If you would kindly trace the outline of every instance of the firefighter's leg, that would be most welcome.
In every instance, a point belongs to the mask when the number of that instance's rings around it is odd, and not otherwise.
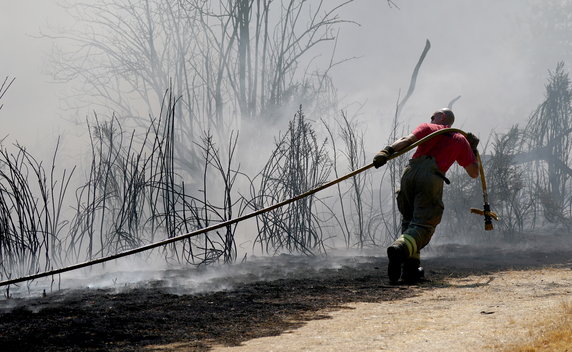
[[[393,244],[407,247],[407,257],[413,256],[419,250],[427,244],[435,229],[436,225],[440,222],[443,209],[442,197],[443,185],[443,180],[436,173],[437,167],[433,158],[423,158],[410,161],[410,165],[406,169],[401,179],[401,188],[397,195],[397,205],[402,217],[402,224],[401,235]]]
[[[420,251],[417,251],[414,255],[406,259],[403,264],[402,274],[402,278],[404,282],[410,284],[414,284],[424,277],[424,270],[421,266],[420,259]]]
[[[443,187],[443,180],[435,174],[434,169],[427,168],[416,177],[417,185],[414,203],[413,215],[408,227],[397,241],[404,243],[408,251],[408,257],[414,256],[429,243],[437,225],[441,222],[444,206],[442,201]]]
[[[411,214],[411,219],[401,235],[388,249],[388,255],[390,262],[388,273],[391,281],[397,281],[405,269],[401,265],[408,261],[407,268],[420,267],[420,250],[428,244],[435,230],[436,226],[440,223],[444,207],[442,202],[443,180],[435,172],[436,168],[433,160],[427,160],[415,169],[414,177],[404,184],[411,186],[406,188],[415,191],[407,193],[403,193],[403,178],[402,182],[402,189],[398,198],[398,205],[402,214],[407,215]]]
[[[413,201],[415,197],[414,170],[407,167],[401,179],[401,188],[397,194],[397,202],[398,208],[401,214],[402,222],[401,227],[403,232],[408,228],[413,216]],[[386,249],[389,261],[388,266],[388,276],[391,283],[397,283],[401,277],[403,264],[409,255],[408,251],[404,248],[404,244],[399,239]]]
[[[413,215],[413,202],[409,200],[406,190],[399,190],[397,194],[397,203],[401,216],[401,233],[405,232],[405,231],[409,226],[411,222]],[[414,198],[413,196],[410,198]]]
[[[437,209],[443,209],[438,207],[434,214],[433,221],[428,221],[421,225],[417,223],[411,224],[407,230],[388,248],[388,256],[390,260],[390,264],[388,268],[388,273],[391,282],[396,282],[401,278],[405,282],[411,284],[417,283],[420,279],[424,277],[424,271],[420,264],[420,250],[428,244],[434,231],[441,213]]]
[[[400,189],[397,193],[396,201],[398,209],[401,215],[401,230],[402,234],[408,227],[413,217],[414,206],[415,192],[415,170],[410,167],[407,167],[404,172],[400,181]]]

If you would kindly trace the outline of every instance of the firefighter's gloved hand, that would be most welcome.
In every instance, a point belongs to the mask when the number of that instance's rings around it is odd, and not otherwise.
[[[390,146],[386,146],[386,147],[375,155],[373,159],[373,164],[375,168],[378,168],[386,164],[389,159],[389,157],[395,153],[395,149]]]
[[[473,134],[469,132],[466,137],[474,153],[476,154],[478,144],[479,144],[480,139]]]

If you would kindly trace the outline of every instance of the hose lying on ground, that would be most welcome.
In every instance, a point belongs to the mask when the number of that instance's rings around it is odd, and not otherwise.
[[[112,255],[83,262],[61,268],[38,273],[13,279],[9,279],[4,281],[0,281],[0,286],[4,286],[37,279],[62,273],[102,263],[123,257],[128,256],[155,248],[193,237],[202,234],[222,228],[248,219],[276,209],[316,193],[367,170],[374,166],[372,162],[339,178],[326,183],[297,196],[245,215],[191,232],[139,247],[128,250]],[[454,128],[446,128],[435,132],[419,140],[400,151],[390,156],[389,159],[393,159],[407,152],[421,144],[441,134],[451,132],[457,132],[466,135],[464,131]],[[483,174],[481,178],[484,192],[486,192],[486,187]],[[487,218],[487,211],[482,212]],[[486,209],[489,204],[485,204]],[[478,160],[480,164],[480,158]]]

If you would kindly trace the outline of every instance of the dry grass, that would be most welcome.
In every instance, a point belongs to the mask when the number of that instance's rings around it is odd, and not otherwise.
[[[525,343],[508,347],[505,351],[508,352],[559,352],[572,351],[572,301],[562,302],[559,310],[554,312],[552,316],[541,321],[535,322],[530,329],[531,340]]]

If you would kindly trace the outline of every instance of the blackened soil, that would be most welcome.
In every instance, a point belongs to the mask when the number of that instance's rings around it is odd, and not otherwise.
[[[493,248],[476,250],[469,246],[445,246],[433,251],[433,258],[425,259],[428,280],[414,286],[388,284],[385,269],[387,263],[384,257],[370,257],[366,260],[332,269],[323,269],[310,275],[301,274],[271,281],[259,281],[236,286],[232,290],[203,294],[173,294],[171,290],[158,284],[124,291],[85,289],[52,293],[45,297],[21,299],[0,300],[0,351],[140,351],[149,346],[171,344],[183,344],[191,351],[208,351],[212,345],[236,345],[252,338],[277,335],[299,327],[309,320],[327,319],[330,310],[347,309],[346,304],[353,302],[377,302],[400,299],[445,285],[447,277],[460,277],[470,275],[490,275],[499,270],[536,268],[557,265],[570,265],[572,258],[569,250],[546,251],[535,249],[513,251],[497,250]]]

